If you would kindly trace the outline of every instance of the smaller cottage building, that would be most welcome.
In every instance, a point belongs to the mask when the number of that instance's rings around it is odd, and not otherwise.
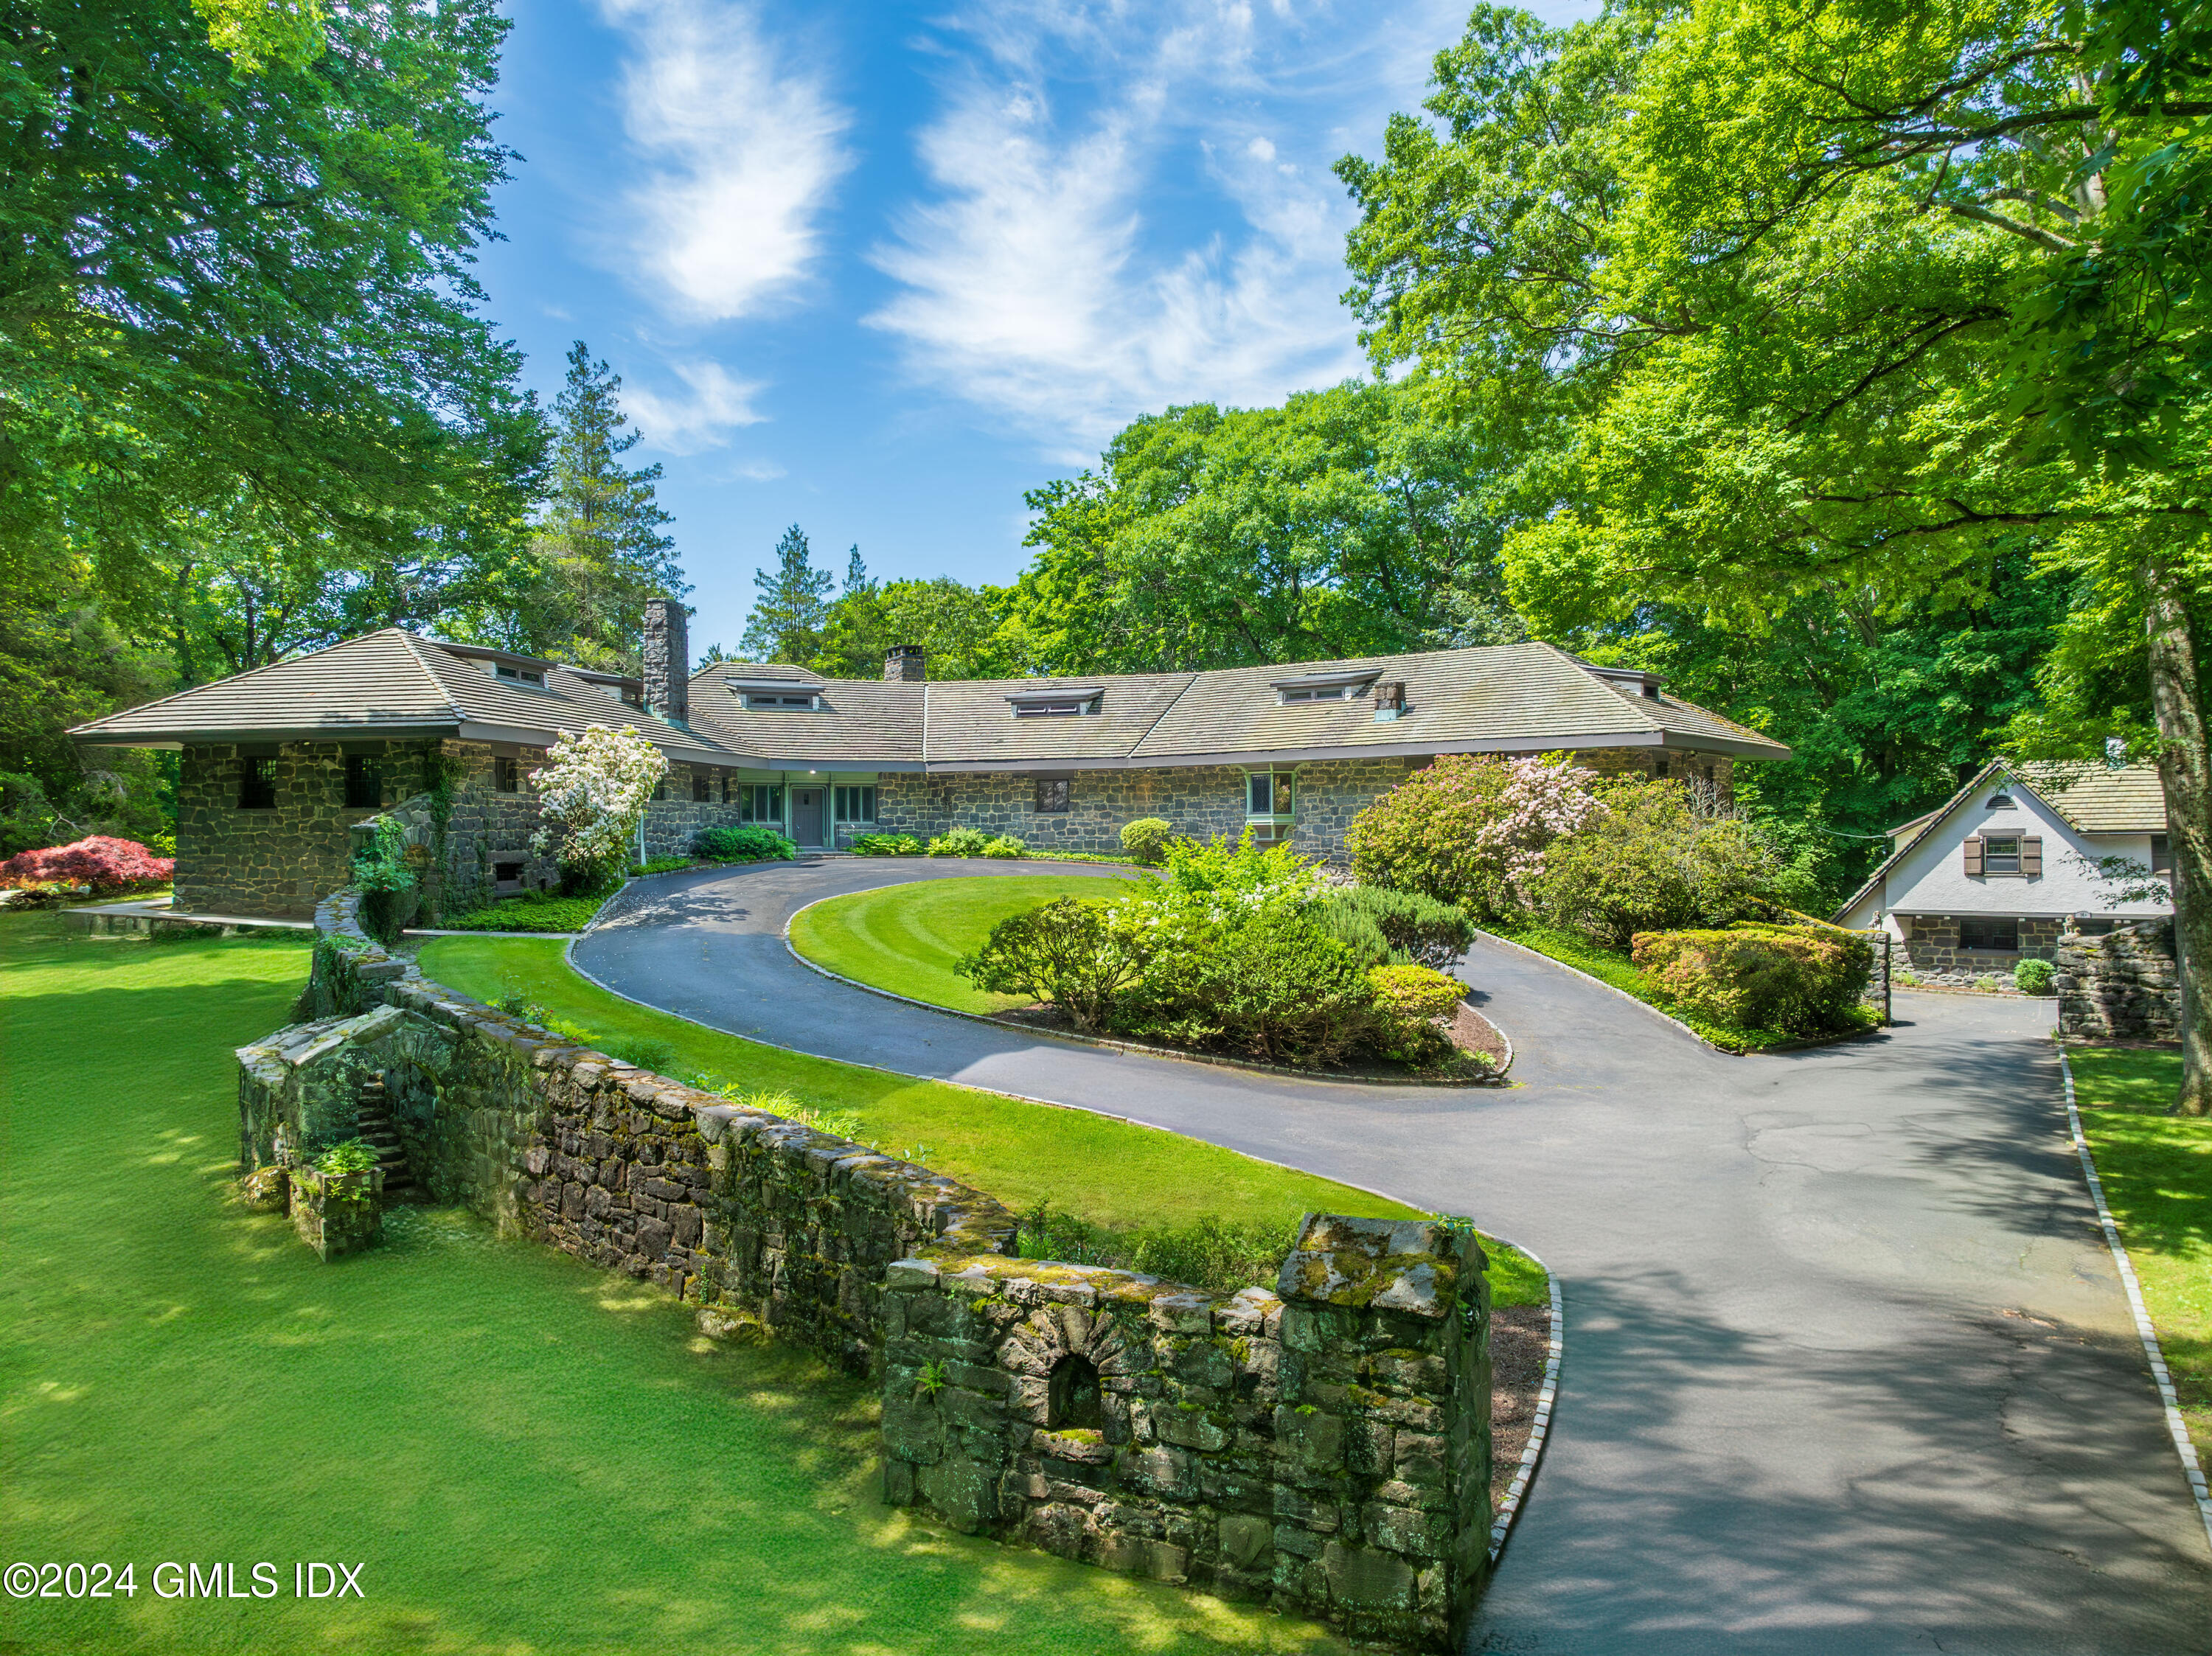
[[[2120,857],[2170,880],[2165,800],[2156,767],[2148,764],[2013,765],[1994,761],[1939,809],[1891,830],[1892,853],[1834,916],[1838,924],[1861,929],[1884,927],[1896,941],[1905,966],[1927,981],[1965,986],[1983,976],[2008,974],[2022,958],[2053,959],[2060,930],[2069,919],[2086,931],[2172,913],[2170,901],[2119,901],[2123,885],[2106,877],[2099,864]]]

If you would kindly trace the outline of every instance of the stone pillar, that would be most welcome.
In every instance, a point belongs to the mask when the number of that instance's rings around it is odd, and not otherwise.
[[[883,676],[885,682],[923,682],[927,676],[925,647],[917,645],[905,644],[890,646],[886,655]]]
[[[670,597],[656,597],[647,600],[644,618],[642,699],[645,710],[675,723],[688,724],[688,612],[681,601]]]

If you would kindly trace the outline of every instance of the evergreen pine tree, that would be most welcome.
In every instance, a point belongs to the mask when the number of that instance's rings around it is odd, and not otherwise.
[[[589,665],[635,668],[640,660],[644,601],[656,595],[680,596],[690,591],[663,526],[672,520],[656,499],[660,464],[631,470],[619,459],[641,440],[618,406],[621,379],[579,339],[568,352],[567,379],[554,404],[557,429],[551,460],[551,490],[533,543],[538,562],[534,591],[525,603],[526,627],[537,650]]]
[[[756,569],[754,579],[757,595],[739,646],[749,660],[801,664],[811,661],[820,647],[822,632],[830,614],[829,595],[835,579],[830,572],[811,567],[810,543],[802,530],[795,524],[788,528],[776,547],[776,569]]]

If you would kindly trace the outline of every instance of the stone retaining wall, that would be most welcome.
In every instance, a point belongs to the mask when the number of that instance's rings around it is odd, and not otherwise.
[[[2024,958],[2057,959],[2063,921],[2051,918],[2024,918],[2018,919],[2019,950],[1972,949],[1961,947],[1960,916],[1907,915],[1896,917],[1905,933],[1904,969],[1910,969],[1924,983],[1951,987],[1975,987],[1984,977],[1996,977],[2008,986],[2014,967]]]
[[[2069,928],[2058,937],[2053,987],[2059,998],[2058,1025],[2062,1036],[2085,1040],[2179,1040],[2182,1024],[2182,992],[2175,955],[2172,919],[2164,918],[2113,927],[2105,935],[2087,935]]]
[[[929,1169],[636,1068],[451,992],[377,947],[361,929],[358,895],[345,890],[319,906],[314,968],[291,1027],[240,1050],[240,1174],[252,1180],[351,1135],[361,1083],[376,1075],[415,1174],[441,1202],[468,1206],[514,1233],[649,1282],[702,1307],[702,1325],[750,1317],[883,1384],[885,1498],[932,1510],[963,1529],[1325,1619],[1358,1639],[1407,1649],[1455,1649],[1486,1572],[1491,1444],[1486,1263],[1471,1235],[1452,1225],[1310,1216],[1276,1285],[1220,1297],[1132,1273],[1016,1258],[1015,1218],[997,1202]]]

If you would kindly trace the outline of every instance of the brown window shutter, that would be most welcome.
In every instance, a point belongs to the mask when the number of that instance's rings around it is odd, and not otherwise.
[[[1983,840],[1978,836],[1970,836],[1963,841],[1964,870],[1967,876],[1980,876],[1983,872]]]
[[[2039,877],[2042,871],[2042,841],[2038,836],[2024,836],[2021,841],[2021,873],[2026,877]]]

